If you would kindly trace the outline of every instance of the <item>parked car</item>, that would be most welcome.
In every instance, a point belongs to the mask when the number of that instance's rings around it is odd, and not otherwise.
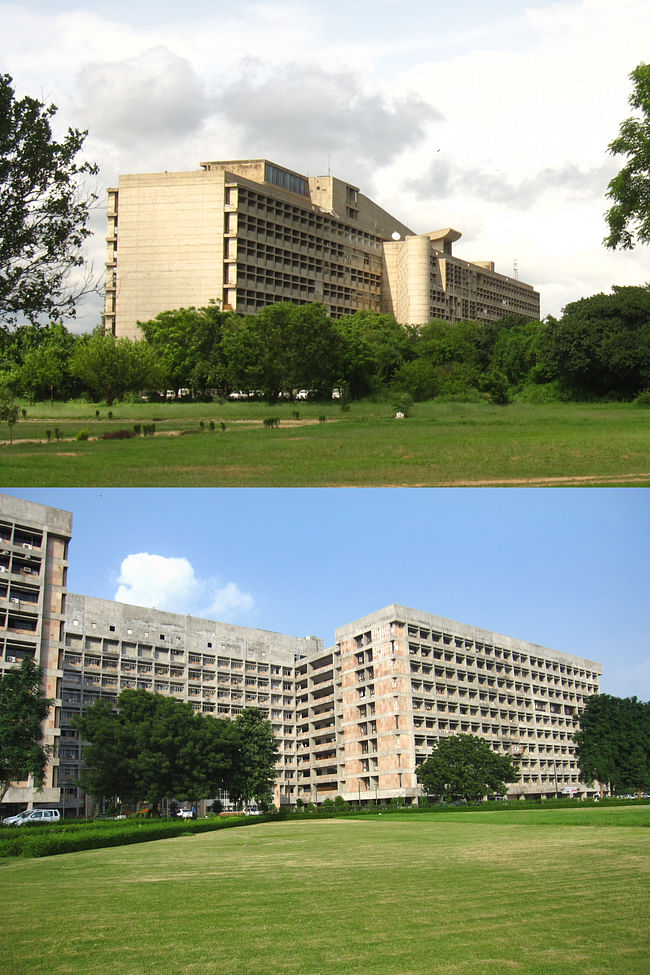
[[[194,818],[193,811],[192,809],[179,809],[177,812],[177,817],[184,819],[190,819]]]
[[[33,809],[24,813],[13,825],[18,826],[29,825],[50,824],[55,823],[60,821],[60,813],[58,809]]]
[[[28,810],[23,810],[19,813],[5,818],[2,821],[4,825],[13,825],[24,816],[25,816]]]

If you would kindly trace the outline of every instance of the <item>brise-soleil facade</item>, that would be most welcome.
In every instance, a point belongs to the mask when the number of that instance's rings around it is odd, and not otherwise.
[[[442,736],[467,733],[485,738],[496,752],[512,755],[520,769],[520,780],[509,788],[509,796],[547,797],[559,794],[587,795],[596,791],[580,782],[573,740],[579,714],[590,695],[599,693],[599,663],[395,604],[340,627],[329,649],[316,636],[298,637],[68,593],[66,587],[67,551],[73,527],[70,513],[0,495],[0,665],[4,671],[29,655],[43,668],[45,693],[56,703],[43,729],[43,740],[53,750],[42,792],[30,782],[15,783],[5,797],[5,808],[57,805],[68,815],[84,815],[89,803],[77,786],[83,747],[72,720],[100,698],[114,702],[123,688],[137,688],[190,702],[196,711],[232,720],[246,707],[258,707],[271,722],[280,752],[275,788],[276,805],[317,802],[340,795],[349,802],[365,804],[399,798],[411,805],[422,795],[415,771]]]
[[[263,159],[203,162],[197,171],[120,176],[118,187],[109,189],[106,270],[105,329],[119,337],[139,338],[138,324],[164,311],[219,302],[222,307],[246,316],[276,302],[323,303],[334,318],[365,310],[390,313],[404,325],[422,325],[434,319],[494,321],[511,312],[539,319],[539,294],[528,284],[496,272],[492,261],[466,261],[452,255],[452,245],[462,235],[450,228],[419,235],[361,193],[358,187],[332,176],[307,177]]]

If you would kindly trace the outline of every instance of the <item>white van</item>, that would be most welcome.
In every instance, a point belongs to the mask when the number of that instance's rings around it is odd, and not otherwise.
[[[32,809],[25,812],[13,825],[19,826],[28,825],[34,825],[59,822],[61,817],[58,809]]]

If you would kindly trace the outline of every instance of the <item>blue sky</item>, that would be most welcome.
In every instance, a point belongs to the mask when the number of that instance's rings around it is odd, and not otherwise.
[[[94,186],[101,200],[92,215],[88,255],[100,275],[105,258],[105,191],[123,173],[198,169],[201,160],[264,157],[310,176],[331,172],[362,190],[419,234],[450,226],[463,233],[454,253],[467,260],[494,260],[498,272],[517,275],[540,290],[542,314],[558,315],[568,302],[610,289],[612,284],[643,284],[647,280],[648,248],[613,254],[603,248],[606,186],[624,162],[606,153],[629,109],[630,71],[649,56],[650,6],[646,0],[494,0],[412,0],[279,0],[275,2],[200,0],[184,5],[167,1],[31,0],[30,4],[0,1],[0,65],[13,76],[17,95],[31,94],[58,105],[57,126],[89,129],[85,154],[101,168]],[[75,329],[88,330],[98,324],[101,304],[98,297],[82,305]]]
[[[120,588],[127,600],[200,615],[213,606],[213,617],[301,636],[315,634],[331,645],[336,627],[394,602],[599,661],[604,671],[602,687],[607,693],[650,699],[650,602],[648,598],[648,554],[650,550],[650,491],[642,489],[583,490],[247,489],[23,489],[4,492],[74,512],[74,529],[70,554],[69,591],[113,599]],[[159,560],[136,559],[144,553]]]

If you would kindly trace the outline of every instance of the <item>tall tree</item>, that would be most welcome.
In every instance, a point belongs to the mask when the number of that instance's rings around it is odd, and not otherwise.
[[[8,669],[0,674],[0,803],[11,783],[31,777],[37,787],[42,786],[49,751],[42,743],[42,723],[48,715],[54,702],[44,697],[41,684],[42,677],[41,670],[32,659],[24,657],[20,666]]]
[[[507,783],[518,781],[519,775],[510,756],[495,754],[487,741],[476,736],[462,734],[440,739],[434,749],[432,755],[416,768],[416,774],[426,793],[447,800],[461,799],[478,800],[485,795],[505,793]]]
[[[33,329],[40,335],[40,341],[32,347],[25,350],[15,371],[18,388],[28,397],[32,403],[36,400],[60,398],[65,399],[71,394],[74,382],[70,372],[70,367],[77,337],[66,329],[63,324],[58,323],[39,329]]]
[[[161,380],[161,370],[154,350],[144,341],[132,341],[127,338],[117,338],[105,333],[100,326],[90,335],[85,335],[77,342],[70,366],[71,373],[79,378],[94,396],[103,398],[108,406],[123,398],[126,392],[136,392],[157,387]]]
[[[237,745],[237,753],[233,777],[228,789],[231,800],[248,806],[253,799],[263,808],[267,808],[272,802],[276,768],[279,752],[270,722],[264,718],[260,710],[256,708],[246,708],[236,719],[235,726]]]
[[[555,376],[571,397],[586,399],[607,396],[631,399],[650,384],[650,286],[615,286],[611,295],[599,294],[570,303],[565,308],[560,321],[550,320],[543,332],[537,352],[540,366],[550,375]]]
[[[18,421],[20,414],[19,408],[14,399],[10,389],[4,382],[0,386],[0,422],[5,422],[8,424],[10,436],[10,442],[13,443],[13,427]]]
[[[574,736],[577,746],[577,756],[582,778],[587,782],[598,781],[616,793],[650,788],[650,702],[639,702],[636,697],[620,698],[610,695],[602,694],[589,697],[585,707],[579,717],[579,730]]]
[[[399,367],[412,356],[407,330],[396,321],[393,316],[369,311],[358,311],[352,315],[343,317],[334,323],[341,340],[341,376],[349,386],[351,398],[357,398],[376,391],[389,384]]]
[[[324,306],[316,303],[301,305],[282,302],[262,308],[254,318],[245,323],[240,336],[243,348],[238,348],[237,331],[230,337],[228,346],[233,357],[230,369],[232,379],[239,388],[252,388],[243,382],[237,383],[233,368],[233,362],[240,361],[246,365],[245,377],[249,380],[259,375],[259,385],[267,402],[274,404],[282,393],[302,388],[314,389],[319,395],[329,395],[338,378],[339,346],[338,334]],[[256,363],[251,358],[250,351],[256,349]]]
[[[213,796],[228,785],[237,742],[231,722],[194,712],[192,706],[169,697],[144,691],[126,689],[120,693],[116,710],[106,701],[98,701],[76,722],[84,741],[84,766],[80,779],[82,787],[96,798],[119,796],[122,801],[132,803],[143,800],[158,808],[163,797],[186,797],[196,799]]]
[[[77,163],[87,132],[69,128],[63,141],[54,141],[50,122],[57,110],[55,105],[46,106],[31,96],[16,100],[11,76],[3,73],[0,77],[0,321],[10,325],[21,319],[36,323],[44,316],[74,316],[76,300],[87,287],[87,282],[75,287],[71,276],[83,263],[82,246],[90,231],[87,225],[89,210],[97,197],[83,190],[82,179],[97,172],[97,167],[87,162]]]
[[[650,64],[641,63],[629,75],[634,87],[628,103],[640,113],[624,120],[621,125],[619,135],[608,147],[610,154],[625,156],[627,161],[620,171],[610,182],[606,196],[614,202],[605,215],[610,231],[604,241],[605,247],[629,249],[635,246],[635,235],[639,243],[650,243]]]
[[[159,360],[166,386],[175,390],[187,387],[203,396],[208,388],[222,389],[224,381],[221,347],[223,323],[236,316],[221,311],[214,302],[205,308],[186,308],[163,312],[150,321],[138,323],[146,340],[154,349]]]

